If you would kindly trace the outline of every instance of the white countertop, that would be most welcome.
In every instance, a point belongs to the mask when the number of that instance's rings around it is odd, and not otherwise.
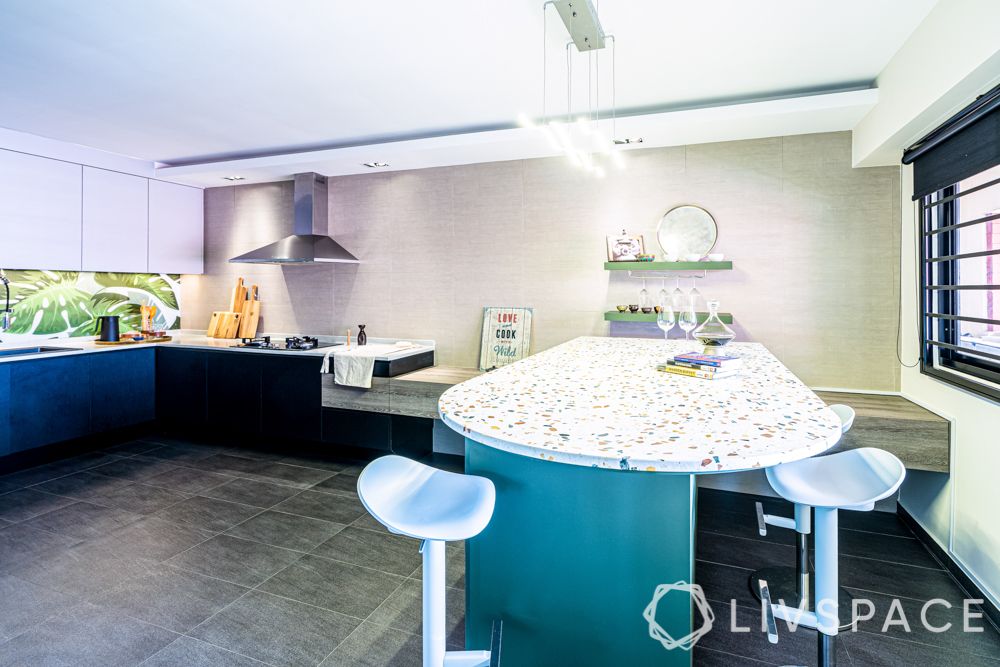
[[[655,366],[678,353],[702,350],[694,342],[622,338],[581,337],[452,387],[442,395],[438,404],[443,422],[469,439],[506,451],[564,463],[628,470],[703,473],[759,468],[810,457],[835,445],[841,436],[840,421],[824,402],[759,343],[732,343],[724,353],[743,358],[743,375],[713,381],[658,372]]]
[[[5,342],[0,345],[0,349],[39,347],[63,348],[69,351],[25,355],[8,357],[0,356],[0,363],[68,356],[72,355],[140,349],[156,346],[176,346],[218,350],[234,350],[242,353],[257,354],[277,354],[295,356],[314,356],[323,357],[330,349],[346,350],[346,346],[316,348],[312,350],[267,350],[233,347],[239,343],[239,339],[219,339],[206,337],[203,331],[175,330],[166,333],[173,338],[169,342],[116,345],[96,345],[96,337],[42,339],[26,340],[22,338],[16,342]],[[400,350],[393,349],[394,339],[370,339],[368,345],[378,361],[391,361],[434,350],[434,340],[410,340],[416,346]],[[317,336],[324,342],[344,342],[344,336]],[[281,342],[287,334],[272,334],[273,340]],[[357,343],[352,341],[351,351],[359,350]]]

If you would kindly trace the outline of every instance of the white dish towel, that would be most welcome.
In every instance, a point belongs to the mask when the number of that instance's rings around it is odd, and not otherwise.
[[[321,373],[330,373],[330,357],[333,356],[333,370],[335,383],[339,385],[371,389],[375,358],[373,353],[357,349],[351,350],[344,350],[331,350],[325,355],[321,371]]]

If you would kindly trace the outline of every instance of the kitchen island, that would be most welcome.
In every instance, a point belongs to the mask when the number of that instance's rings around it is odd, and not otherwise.
[[[668,649],[651,635],[650,617],[675,640],[682,640],[705,623],[687,591],[673,590],[654,603],[656,586],[694,583],[695,475],[760,468],[813,456],[835,446],[841,434],[839,421],[823,402],[759,343],[736,343],[726,349],[744,360],[743,376],[711,381],[658,373],[655,366],[675,354],[693,350],[693,342],[582,337],[453,387],[442,395],[439,405],[442,420],[466,438],[466,472],[492,478],[497,488],[496,510],[488,529],[467,544],[467,646],[488,646],[492,619],[504,619],[504,660],[517,665],[688,665],[692,654],[680,647]]]

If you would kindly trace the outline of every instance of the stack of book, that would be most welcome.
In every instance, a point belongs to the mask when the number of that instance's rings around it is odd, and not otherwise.
[[[664,364],[657,366],[657,370],[673,374],[712,380],[725,378],[739,375],[742,370],[742,360],[738,357],[692,353],[684,353],[676,356]]]

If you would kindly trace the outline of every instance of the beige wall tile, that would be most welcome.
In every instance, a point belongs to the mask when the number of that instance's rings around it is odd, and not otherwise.
[[[697,283],[703,297],[720,299],[722,311],[733,313],[745,334],[767,345],[804,380],[818,386],[889,390],[898,389],[898,365],[894,352],[898,295],[899,217],[899,174],[896,168],[852,169],[850,133],[831,133],[630,151],[626,154],[627,168],[599,181],[570,167],[562,157],[330,178],[330,225],[332,236],[363,260],[360,265],[281,268],[228,265],[226,259],[290,233],[292,183],[216,188],[206,191],[206,275],[184,280],[183,314],[194,326],[227,303],[233,280],[238,274],[261,284],[268,329],[333,334],[366,322],[370,336],[435,338],[440,365],[475,366],[478,361],[482,307],[489,305],[523,305],[535,308],[533,350],[540,350],[584,334],[604,335],[609,331],[602,312],[637,300],[641,281],[603,270],[606,235],[625,229],[644,235],[648,251],[660,253],[654,232],[663,213],[682,202],[701,205],[712,213],[721,229],[717,249],[735,260],[735,271],[715,273]],[[656,297],[661,281],[649,280],[647,289]]]

